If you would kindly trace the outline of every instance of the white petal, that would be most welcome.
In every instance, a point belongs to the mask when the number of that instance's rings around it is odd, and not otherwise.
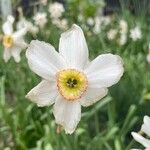
[[[133,132],[131,133],[134,139],[141,144],[146,148],[150,149],[150,140],[147,139],[137,133]]]
[[[13,33],[13,36],[14,40],[19,40],[17,39],[23,38],[23,37],[27,32],[27,28],[23,28]]]
[[[14,58],[15,62],[18,62],[16,63],[20,62],[21,58],[20,57],[21,49],[22,48],[18,47],[15,46],[11,48],[11,54]]]
[[[8,34],[11,35],[13,31],[13,26],[11,22],[7,21],[3,24],[2,28],[4,33],[4,34]]]
[[[60,96],[58,96],[54,105],[54,110],[53,112],[55,117],[56,123],[62,125],[64,128],[66,133],[72,134],[74,131],[77,125],[81,118],[81,106],[79,102],[78,101],[72,102],[67,101],[65,100]]]
[[[27,43],[23,40],[25,39],[21,38],[16,40],[15,39],[14,43],[16,46],[21,48],[22,49],[28,48],[27,47]]]
[[[58,93],[57,90],[56,83],[53,81],[48,81],[44,80],[42,81],[27,94],[26,97],[30,99],[32,102],[36,103],[39,107],[48,106],[54,103],[55,99],[56,98]]]
[[[12,15],[8,15],[10,16],[7,16],[7,21],[8,21],[13,24],[15,20],[15,19]]]
[[[88,61],[88,50],[85,38],[82,30],[79,26],[75,25],[73,25],[71,29],[68,31],[62,34],[60,40],[59,47],[59,51],[60,53],[65,59],[66,60],[69,67],[74,68],[83,69],[87,63]]]
[[[109,87],[118,82],[123,74],[123,64],[122,60],[118,55],[108,54],[104,54],[99,56],[91,62],[85,71],[85,72],[87,75],[89,83],[91,87],[99,88],[104,87]]]
[[[144,118],[144,124],[142,126],[141,130],[149,136],[150,136],[150,117],[146,116]]]
[[[26,56],[28,60],[29,65],[32,71],[33,71],[37,74],[45,79],[49,80],[50,79],[54,78],[55,75],[58,70],[63,68],[65,64],[61,56],[55,51],[54,47],[49,44],[37,40],[33,40],[30,44],[26,52]]]
[[[81,105],[86,107],[91,105],[103,98],[107,94],[108,90],[107,88],[90,88],[90,86],[87,90],[87,91],[84,96],[81,100],[81,102],[80,100]]]
[[[5,48],[3,54],[3,58],[5,62],[8,62],[9,58],[10,60],[11,54],[11,49],[9,49]]]

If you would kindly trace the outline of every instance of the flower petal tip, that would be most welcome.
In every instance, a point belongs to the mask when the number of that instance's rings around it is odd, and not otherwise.
[[[30,99],[30,94],[28,92],[26,96],[25,94],[25,98]]]
[[[77,24],[73,24],[72,27],[72,29],[81,29]]]
[[[63,37],[67,37],[68,36],[73,32],[82,32],[82,30],[77,24],[73,24],[71,28],[65,32],[61,34],[61,38],[63,35]]]
[[[135,132],[131,132],[131,134],[133,137],[136,133]]]
[[[132,137],[137,141],[138,137],[139,139],[139,134],[135,132],[131,132]]]
[[[35,94],[36,95],[35,91],[31,90],[32,91],[29,91],[25,97],[26,98],[32,100],[32,98]]]
[[[145,117],[144,115],[144,122],[146,122],[146,120],[150,120],[150,117],[146,115]]]
[[[65,130],[65,133],[70,135],[74,133],[74,130],[68,131],[69,130]]]

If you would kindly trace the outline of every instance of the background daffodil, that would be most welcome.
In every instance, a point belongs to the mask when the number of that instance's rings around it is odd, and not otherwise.
[[[2,28],[4,35],[3,34],[3,39],[2,44],[3,42],[4,50],[3,57],[5,62],[9,62],[7,61],[9,60],[11,56],[13,56],[15,61],[18,62],[20,61],[20,56],[21,50],[27,47],[27,45],[25,41],[24,40],[23,36],[26,34],[27,30],[26,28],[23,28],[17,31],[13,32],[13,24],[14,20],[12,19],[8,19],[11,17],[8,17],[7,21],[3,24]]]

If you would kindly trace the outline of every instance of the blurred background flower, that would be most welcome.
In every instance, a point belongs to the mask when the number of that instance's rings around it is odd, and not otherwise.
[[[47,14],[43,12],[43,13],[38,12],[33,18],[35,22],[35,24],[39,26],[40,28],[44,28],[44,27],[47,22]]]

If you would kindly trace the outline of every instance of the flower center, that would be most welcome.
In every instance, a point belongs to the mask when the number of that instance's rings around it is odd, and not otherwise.
[[[3,43],[4,47],[8,48],[12,47],[13,43],[13,37],[10,35],[4,35],[3,38]]]
[[[69,101],[73,101],[78,99],[81,98],[82,94],[86,91],[88,83],[86,75],[82,72],[78,71],[74,69],[66,69],[64,70],[63,70],[57,73],[57,86],[60,93],[65,99]]]

